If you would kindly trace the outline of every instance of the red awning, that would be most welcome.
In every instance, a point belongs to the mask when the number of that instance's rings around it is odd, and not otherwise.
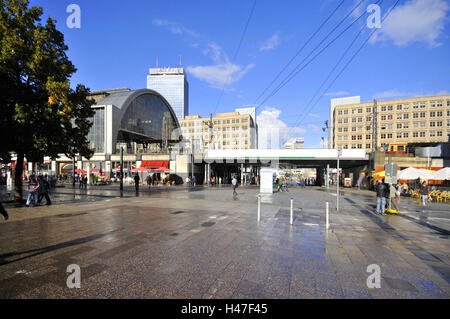
[[[143,168],[150,168],[148,169],[154,168],[158,168],[162,167],[167,168],[169,167],[169,161],[143,161],[140,167]]]

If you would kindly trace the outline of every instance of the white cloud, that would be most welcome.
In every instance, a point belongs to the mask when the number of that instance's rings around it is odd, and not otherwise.
[[[288,125],[280,119],[281,110],[271,107],[266,107],[257,117],[258,128],[259,134],[259,141],[260,145],[264,148],[271,148],[276,149],[281,147],[291,137],[296,134],[306,134],[306,129],[299,127],[288,127]]]
[[[312,124],[310,124],[306,127],[309,129],[313,130],[314,132],[318,132],[320,131],[320,127],[317,127],[319,126]]]
[[[260,47],[260,51],[263,51],[272,50],[279,46],[281,42],[280,40],[279,33],[280,32],[276,32],[268,39],[262,43]]]
[[[320,115],[315,113],[309,112],[308,115],[309,117],[316,118],[320,118]]]
[[[183,26],[182,24],[162,19],[155,19],[154,18],[153,23],[155,26],[162,27],[166,29],[172,33],[178,35],[188,35],[195,38],[199,38],[201,36],[200,35],[193,31]]]
[[[346,91],[339,91],[337,92],[328,92],[324,95],[327,96],[334,96],[334,97],[338,96],[342,96],[349,95],[350,93]]]
[[[397,90],[388,90],[386,91],[380,92],[375,94],[373,97],[379,99],[385,98],[402,97],[415,96],[419,94],[404,92]]]
[[[215,64],[216,65],[200,66],[188,66],[187,70],[190,74],[199,79],[208,83],[211,87],[220,89],[239,81],[248,72],[256,66],[253,64],[249,64],[244,68],[239,65],[231,63],[227,55],[220,46],[215,43],[209,43],[208,48],[203,51],[203,54],[210,57]]]
[[[405,46],[414,42],[424,42],[433,47],[439,46],[438,38],[444,30],[446,18],[449,8],[448,3],[444,0],[411,0],[403,5],[396,7],[390,14],[383,23],[381,29],[378,30],[371,39],[371,44],[380,41],[386,41],[390,40],[397,46]]]

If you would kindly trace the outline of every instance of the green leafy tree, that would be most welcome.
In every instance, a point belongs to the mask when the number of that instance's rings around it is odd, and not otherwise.
[[[92,124],[89,119],[95,114],[91,107],[94,102],[88,98],[89,89],[80,84],[72,90],[69,79],[77,70],[65,54],[68,48],[65,44],[63,34],[56,29],[56,20],[48,18],[45,24],[41,24],[42,7],[29,7],[28,0],[0,0],[0,92],[0,130],[2,141],[0,148],[0,160],[9,162],[11,153],[18,155],[15,173],[15,200],[22,200],[22,179],[24,158],[32,162],[41,162],[45,155],[55,159],[62,153],[72,158],[77,154],[90,158],[93,153],[86,138]]]

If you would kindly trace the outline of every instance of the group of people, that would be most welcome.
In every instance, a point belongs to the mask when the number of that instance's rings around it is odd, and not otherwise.
[[[194,176],[188,176],[185,181],[187,185],[194,186],[195,188],[196,184],[196,177]]]
[[[26,207],[30,207],[32,200],[34,201],[34,206],[39,206],[44,196],[46,200],[46,205],[51,205],[51,201],[49,196],[50,184],[47,177],[41,175],[37,177],[33,175],[29,177],[28,190],[28,196],[26,204]]]
[[[288,188],[287,179],[286,177],[281,177],[283,178],[278,178],[276,179],[277,191],[280,192],[284,192],[282,191],[288,192]]]
[[[390,204],[393,204],[398,212],[400,211],[399,206],[399,202],[402,192],[405,192],[405,184],[402,185],[386,184],[384,179],[381,181],[377,181],[375,188],[377,200],[376,201],[376,213],[381,215],[385,215],[386,204],[388,199]],[[429,193],[427,182],[423,181],[420,185],[420,192],[422,199],[422,205],[425,206]],[[388,209],[392,209],[391,205],[389,205]]]

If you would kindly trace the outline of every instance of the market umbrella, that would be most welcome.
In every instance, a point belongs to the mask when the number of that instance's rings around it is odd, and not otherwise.
[[[153,172],[159,172],[157,173],[166,172],[171,172],[171,170],[167,168],[163,167],[161,167],[156,169],[150,170]]]
[[[82,173],[86,174],[87,172],[87,171],[80,169],[76,169],[75,172],[78,173]],[[73,172],[73,170],[68,171],[71,172]]]
[[[432,179],[439,180],[450,180],[450,167],[446,167],[442,169],[433,173],[434,178]]]
[[[385,177],[385,171],[381,171],[381,172],[376,173],[372,176],[377,177]]]
[[[138,168],[135,168],[130,171],[132,172],[149,172],[152,170],[142,167]]]
[[[409,167],[399,172],[397,178],[403,180],[414,180],[419,178],[423,180],[431,180],[435,179],[433,174],[425,170],[417,169],[413,167]]]

